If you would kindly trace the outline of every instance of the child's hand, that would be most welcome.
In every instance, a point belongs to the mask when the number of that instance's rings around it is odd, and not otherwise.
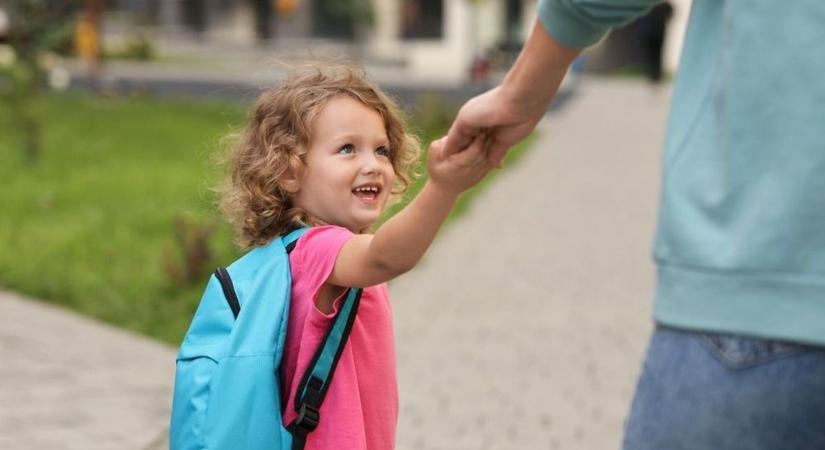
[[[446,136],[431,143],[428,155],[428,165],[429,181],[448,193],[457,195],[478,183],[493,167],[488,162],[485,146],[486,134],[479,134],[467,148],[458,152],[444,157],[444,147],[446,143]]]

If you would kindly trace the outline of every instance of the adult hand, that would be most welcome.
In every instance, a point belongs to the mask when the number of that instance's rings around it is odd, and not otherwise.
[[[508,149],[520,141],[532,131],[545,112],[568,68],[580,51],[564,46],[551,37],[537,19],[530,35],[516,61],[499,86],[468,101],[460,110],[449,132],[444,150],[447,156],[464,150],[482,133],[487,134],[487,159],[492,166],[499,166]]]
[[[485,153],[485,135],[477,134],[464,151],[446,155],[444,145],[447,138],[442,138],[432,142],[429,149],[427,165],[429,177],[428,181],[445,193],[456,196],[475,185],[492,169]]]
[[[513,101],[504,94],[502,85],[469,100],[460,110],[449,131],[443,152],[448,155],[464,150],[481,134],[486,134],[487,158],[490,165],[499,168],[502,160],[509,148],[521,141],[533,130],[543,114],[545,108],[538,108],[538,111],[530,110],[524,105]]]

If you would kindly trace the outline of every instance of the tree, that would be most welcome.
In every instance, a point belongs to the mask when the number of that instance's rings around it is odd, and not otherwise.
[[[40,142],[41,126],[35,110],[38,97],[45,80],[45,68],[43,63],[46,52],[54,46],[55,34],[64,30],[77,8],[77,1],[33,0],[0,0],[0,6],[8,16],[9,22],[6,39],[13,52],[14,57],[10,64],[0,69],[0,98],[12,109],[12,115],[23,135],[22,147],[24,160],[31,165],[36,161],[40,152]]]

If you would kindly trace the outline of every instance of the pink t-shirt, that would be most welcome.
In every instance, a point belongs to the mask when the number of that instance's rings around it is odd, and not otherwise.
[[[353,327],[320,411],[320,425],[308,436],[305,449],[381,450],[394,448],[398,409],[396,366],[392,320],[387,285],[383,284],[363,289],[360,304]],[[310,229],[298,241],[290,256],[292,279],[292,295],[285,349],[282,364],[283,385],[289,390],[283,422],[287,425],[296,418],[294,407],[296,389],[306,368],[331,324],[334,314],[325,315],[317,309],[314,301],[321,287],[331,273],[338,254],[344,243],[354,235],[343,227],[325,226]],[[338,310],[341,298],[334,302],[334,311]]]

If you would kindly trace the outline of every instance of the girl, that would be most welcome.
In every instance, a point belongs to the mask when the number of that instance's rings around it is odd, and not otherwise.
[[[222,206],[236,227],[241,247],[259,246],[297,226],[311,226],[291,251],[292,297],[281,374],[288,405],[293,403],[299,379],[329,327],[346,287],[364,287],[355,322],[320,411],[320,426],[308,436],[305,449],[393,449],[398,409],[392,321],[386,282],[414,267],[432,241],[459,194],[475,184],[490,170],[480,138],[466,150],[446,158],[442,156],[443,139],[433,143],[429,149],[427,183],[409,205],[372,234],[368,233],[390,200],[409,187],[409,171],[418,159],[419,144],[408,132],[396,105],[353,68],[326,68],[294,75],[261,95],[250,114],[248,126],[230,156],[230,175],[223,191]],[[283,418],[287,425],[295,419],[296,413],[288,407]]]

